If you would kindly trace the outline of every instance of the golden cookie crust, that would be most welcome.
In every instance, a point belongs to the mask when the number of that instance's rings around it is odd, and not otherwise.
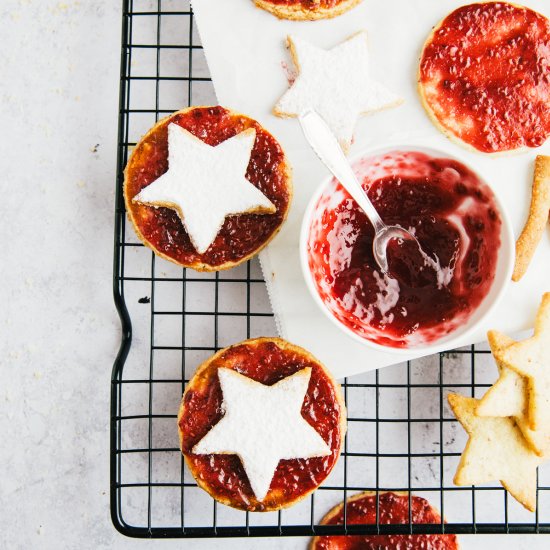
[[[158,256],[182,267],[191,268],[200,272],[215,272],[233,268],[249,260],[266,247],[277,234],[287,218],[293,196],[292,171],[286,155],[283,150],[283,162],[279,168],[284,174],[285,184],[288,195],[287,207],[279,225],[267,239],[247,255],[236,261],[229,261],[219,265],[214,265],[198,260],[188,263],[182,263],[158,250],[142,233],[132,207],[132,199],[129,195],[128,186],[134,175],[139,169],[139,159],[147,153],[143,151],[143,144],[172,118],[177,115],[185,114],[196,109],[205,109],[209,106],[193,106],[175,112],[159,120],[140,140],[132,151],[124,171],[124,178],[123,189],[126,211],[137,235],[144,245],[149,248]],[[226,108],[230,116],[243,117],[252,120],[249,116]],[[278,143],[269,131],[260,125],[261,129]]]
[[[332,468],[327,474],[328,476],[337,462],[344,444],[344,438],[347,427],[347,421],[346,408],[340,387],[328,369],[308,351],[281,338],[273,337],[259,337],[240,342],[220,350],[200,365],[186,387],[181,401],[177,419],[180,446],[183,450],[184,434],[180,427],[180,421],[185,412],[185,397],[189,391],[195,391],[202,386],[208,385],[209,370],[219,368],[212,364],[221,356],[229,350],[236,347],[246,345],[254,348],[266,343],[273,343],[282,350],[286,350],[296,353],[308,361],[318,365],[331,383],[335,391],[336,402],[340,412],[340,447]],[[219,494],[201,478],[200,471],[182,450],[185,461],[198,485],[220,503],[242,510],[247,510],[228,498]],[[308,496],[317,489],[317,486],[293,499],[285,502],[278,506],[267,506],[260,511],[265,512],[275,511],[290,507]],[[259,511],[251,508],[250,511]]]
[[[256,6],[274,15],[280,19],[294,20],[299,21],[311,21],[336,17],[350,10],[363,1],[361,0],[344,0],[335,6],[328,8],[320,5],[313,9],[306,8],[300,3],[292,5],[275,4],[267,0],[254,0]]]
[[[537,247],[543,235],[549,221],[550,209],[550,156],[537,155],[535,162],[535,166],[532,190],[532,194],[528,217],[525,225],[516,243],[516,256],[512,280],[518,282],[523,276],[527,270]]]

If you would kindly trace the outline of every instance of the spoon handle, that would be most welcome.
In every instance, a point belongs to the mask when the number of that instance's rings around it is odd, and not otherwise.
[[[374,227],[376,233],[386,228],[377,211],[360,184],[353,170],[334,135],[328,126],[318,113],[312,109],[308,109],[300,114],[299,119],[304,135],[314,151],[319,158],[342,185],[365,213]]]

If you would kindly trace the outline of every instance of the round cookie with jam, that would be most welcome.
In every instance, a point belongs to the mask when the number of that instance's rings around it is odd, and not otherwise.
[[[550,21],[542,15],[528,8],[504,2],[483,2],[459,7],[436,26],[424,46],[419,68],[419,91],[423,105],[434,123],[449,137],[470,149],[486,153],[495,153],[541,146],[550,135]]]
[[[291,171],[284,152],[275,138],[255,120],[220,106],[208,107],[192,107],[176,112],[160,121],[142,138],[133,151],[125,170],[124,193],[127,212],[140,239],[158,255],[179,265],[202,271],[216,271],[231,268],[244,262],[263,249],[279,230],[287,215],[292,196]]]
[[[222,349],[199,367],[187,386],[179,409],[178,422],[181,449],[186,462],[198,484],[221,503],[246,511],[273,511],[288,507],[303,499],[318,487],[331,472],[340,454],[346,429],[346,411],[339,386],[321,363],[305,350],[278,338],[256,338]]]
[[[416,496],[410,496],[406,493],[388,492],[365,492],[353,496],[347,499],[346,514],[347,525],[365,524],[372,525],[376,524],[378,518],[379,525],[392,524],[406,524],[410,521],[414,524],[441,524],[442,520],[440,515],[429,503],[426,499]],[[456,535],[355,535],[341,536],[329,535],[314,537],[310,545],[310,550],[414,550],[418,549],[431,550],[459,550],[458,541]],[[340,503],[327,513],[321,521],[321,525],[344,525],[344,504]]]
[[[256,5],[260,8],[269,12],[281,19],[298,20],[314,20],[332,18],[341,15],[359,4],[363,0],[254,0]]]

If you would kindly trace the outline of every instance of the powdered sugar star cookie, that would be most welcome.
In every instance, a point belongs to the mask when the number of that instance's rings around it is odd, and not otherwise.
[[[369,58],[366,32],[361,31],[330,50],[321,49],[298,37],[288,36],[288,42],[294,63],[299,71],[299,75],[288,91],[284,94],[274,108],[274,114],[283,117],[296,117],[307,109],[314,109],[323,117],[337,138],[344,151],[348,152],[358,116],[400,104],[402,99],[369,76]]]
[[[248,129],[214,147],[205,143],[186,130],[174,123],[169,123],[168,130],[169,170],[142,190],[131,200],[149,205],[171,208],[177,212],[197,252],[202,253],[206,252],[218,234],[227,216],[243,213],[275,213],[275,207],[265,195],[245,178],[256,133],[254,129]]]
[[[272,479],[280,459],[308,458],[331,455],[331,449],[318,433],[301,415],[301,409],[311,376],[311,368],[305,368],[271,386],[264,385],[231,369],[219,368],[218,375],[223,395],[224,416],[192,449],[193,454],[235,454],[239,456],[245,470],[252,489],[257,499],[261,502],[268,493]]]

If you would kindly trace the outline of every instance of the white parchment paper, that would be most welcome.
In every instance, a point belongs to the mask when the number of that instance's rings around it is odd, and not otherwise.
[[[304,210],[312,194],[327,175],[327,171],[307,145],[296,120],[278,118],[271,114],[272,107],[288,87],[287,71],[293,67],[284,43],[287,34],[296,34],[321,47],[330,48],[359,30],[366,30],[369,37],[372,75],[404,98],[403,106],[361,118],[358,122],[350,157],[368,148],[390,144],[433,146],[461,157],[485,178],[507,207],[517,237],[528,213],[535,154],[550,154],[550,144],[522,154],[502,156],[489,156],[467,151],[448,140],[430,122],[421,105],[416,90],[416,72],[422,45],[433,27],[448,13],[465,2],[449,0],[365,0],[357,8],[335,19],[313,22],[294,22],[280,20],[254,6],[252,0],[193,0],[193,8],[219,103],[242,112],[258,120],[280,140],[294,170],[294,198],[289,217],[278,236],[260,257],[281,336],[308,349],[328,366],[338,378],[392,364],[421,355],[412,353],[406,356],[372,350],[341,332],[321,311],[310,295],[302,275],[299,259],[299,233]],[[464,341],[463,345],[485,340],[486,331],[491,328],[511,333],[531,327],[542,292],[550,290],[550,232],[547,231],[528,272],[520,283],[510,283],[504,298],[479,329]],[[527,0],[522,3],[550,17],[549,0]]]

